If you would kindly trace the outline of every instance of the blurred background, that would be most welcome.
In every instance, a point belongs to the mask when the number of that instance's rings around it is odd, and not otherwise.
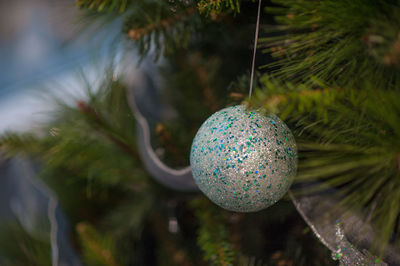
[[[33,131],[49,119],[49,115],[55,106],[54,98],[59,97],[66,101],[84,97],[85,84],[82,80],[82,72],[89,83],[95,84],[105,59],[109,54],[108,50],[112,37],[109,30],[106,37],[97,29],[95,34],[90,29],[82,27],[83,16],[73,0],[50,1],[46,0],[18,0],[16,1],[0,1],[0,134],[10,131],[22,132],[29,130]],[[0,227],[4,228],[0,241],[0,247],[5,254],[11,249],[9,245],[5,246],[8,240],[7,233],[16,235],[22,230],[5,225],[19,224],[25,231],[39,239],[47,239],[47,235],[53,228],[47,219],[48,204],[51,200],[58,201],[52,193],[44,184],[37,179],[38,165],[25,159],[17,158],[6,160],[0,156]],[[57,244],[52,243],[52,246],[57,246],[61,265],[81,265],[68,241],[68,224],[61,211],[54,209],[54,217],[57,221],[59,239]],[[5,260],[0,256],[0,265],[9,265]],[[28,249],[38,247],[33,244]],[[43,252],[48,255],[48,249]]]
[[[104,31],[98,31],[94,33],[88,29],[83,27],[83,16],[73,0],[52,1],[48,0],[18,0],[16,1],[0,1],[0,116],[0,134],[8,130],[19,131],[34,127],[35,123],[42,122],[46,117],[45,113],[51,109],[50,101],[43,100],[44,95],[51,93],[58,95],[64,93],[76,95],[82,91],[82,82],[78,82],[78,72],[84,72],[87,78],[95,80],[93,65],[94,59],[98,68],[102,58],[108,54],[107,50],[113,37],[111,32],[118,32],[118,30],[107,32],[107,37],[103,36]]]

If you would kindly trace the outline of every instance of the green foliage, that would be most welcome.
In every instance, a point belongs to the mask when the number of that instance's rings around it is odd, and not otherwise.
[[[218,87],[221,77],[216,74],[221,67],[220,59],[214,58],[205,58],[199,53],[192,54],[188,53],[184,53],[176,59],[170,60],[169,68],[163,68],[162,73],[165,78],[165,82],[164,86],[167,93],[163,95],[167,102],[176,108],[179,113],[175,120],[166,121],[165,126],[165,130],[170,135],[176,137],[167,139],[160,138],[156,139],[155,145],[165,147],[167,152],[166,161],[169,165],[180,167],[185,166],[189,164],[189,159],[190,149],[193,138],[201,124],[208,116],[222,107],[221,98],[218,94],[218,90],[222,90]],[[170,148],[171,144],[175,146]]]
[[[99,12],[105,11],[109,12],[116,11],[120,12],[124,12],[130,2],[129,0],[77,0],[76,5],[82,9],[88,9],[93,10]]]
[[[239,13],[240,11],[240,1],[238,0],[200,0],[197,4],[197,6],[200,12],[212,17],[217,15],[226,10],[230,10],[236,12],[234,13]]]
[[[398,31],[400,23],[399,1],[323,0],[274,0],[278,6],[269,8],[279,25],[273,28],[271,37],[262,38],[262,46],[268,48],[277,61],[266,65],[273,73],[258,75],[256,82],[263,90],[255,88],[251,104],[277,114],[288,122],[298,140],[300,161],[298,181],[324,181],[311,187],[309,192],[332,187],[337,188],[347,208],[368,211],[373,209],[372,220],[379,230],[380,238],[375,243],[389,242],[400,212],[399,178],[400,130],[398,120],[400,114],[399,75],[400,40]],[[76,101],[77,106],[71,107],[60,101],[60,107],[52,122],[38,134],[29,133],[23,134],[8,133],[0,138],[0,148],[9,156],[21,153],[33,155],[43,163],[42,176],[56,192],[72,223],[77,223],[78,235],[87,265],[128,265],[134,261],[140,263],[140,252],[148,252],[143,240],[156,241],[157,261],[164,264],[192,265],[195,260],[201,265],[200,252],[208,263],[215,265],[230,265],[237,263],[252,265],[266,261],[271,265],[328,265],[326,252],[309,233],[304,233],[304,225],[289,203],[282,203],[258,214],[231,215],[202,198],[192,202],[192,213],[176,217],[181,231],[175,234],[168,231],[167,200],[182,197],[186,202],[188,194],[164,191],[147,176],[136,152],[135,121],[125,100],[125,87],[108,72],[98,92],[88,88],[88,99]],[[211,114],[227,104],[236,104],[248,93],[247,61],[250,67],[251,49],[249,45],[254,37],[254,19],[256,5],[249,1],[229,0],[174,1],[150,0],[121,1],[113,0],[79,0],[77,5],[105,18],[124,20],[124,32],[143,58],[154,51],[155,56],[167,55],[162,71],[165,78],[161,90],[177,115],[173,121],[165,121],[154,142],[165,149],[165,161],[175,167],[187,165],[191,141],[201,123]],[[196,238],[190,223],[199,225],[197,238],[200,251],[186,243]],[[238,82],[227,89],[230,82],[240,75]],[[227,100],[231,91],[236,98]],[[35,264],[36,259],[23,264]],[[234,216],[239,222],[230,222]]]
[[[161,92],[164,101],[175,109],[177,113],[176,117],[167,121],[163,121],[166,130],[174,139],[156,138],[155,145],[161,145],[166,151],[165,161],[170,165],[178,167],[189,165],[189,154],[193,138],[201,124],[213,113],[227,105],[239,104],[243,97],[236,88],[230,88],[231,81],[244,72],[243,64],[248,58],[250,51],[246,49],[253,36],[248,36],[248,29],[246,25],[247,17],[231,24],[209,23],[199,31],[197,41],[186,49],[177,51],[172,55],[167,57],[166,63],[161,69],[163,80]],[[238,94],[241,98],[232,99],[230,92]],[[232,43],[228,47],[226,43]],[[244,91],[248,92],[248,86]]]
[[[11,157],[20,153],[26,154],[36,155],[34,154],[39,154],[43,151],[43,147],[37,140],[37,136],[31,133],[17,134],[10,132],[5,132],[0,138],[0,148],[3,156]]]
[[[123,32],[133,41],[141,56],[145,56],[149,53],[151,48],[155,47],[155,57],[157,58],[161,55],[171,54],[174,51],[181,49],[187,48],[191,40],[198,29],[200,21],[199,15],[195,7],[186,3],[185,1],[140,1],[128,12],[128,16],[125,21]]]
[[[113,235],[121,239],[122,239],[128,235],[137,239],[139,238],[141,233],[143,229],[144,223],[151,209],[154,207],[155,199],[149,192],[148,190],[142,190],[140,191],[135,191],[134,197],[129,197],[125,202],[121,203],[107,214],[104,220],[104,222],[107,226],[113,233]]]
[[[51,247],[48,239],[38,239],[33,237],[26,232],[18,222],[4,222],[4,220],[0,226],[0,264],[3,265],[22,266],[29,265],[51,265]]]
[[[223,211],[210,202],[208,199],[203,197],[192,201],[192,206],[194,210],[200,226],[198,233],[198,244],[204,252],[204,259],[214,265],[220,265],[224,266],[229,265],[233,265],[235,257],[235,252],[233,249],[232,245],[229,241],[229,232],[224,220]]]
[[[78,223],[77,229],[81,226],[81,221],[87,221],[90,225],[84,235],[78,234],[86,262],[90,265],[112,265],[111,258],[119,265],[130,265],[133,256],[140,265],[141,252],[147,252],[142,240],[144,228],[153,233],[157,243],[157,249],[160,265],[196,265],[203,251],[204,258],[215,265],[231,265],[239,261],[242,257],[236,247],[240,233],[248,222],[232,231],[233,225],[228,221],[233,216],[203,198],[190,209],[195,213],[195,220],[178,219],[182,232],[175,235],[168,231],[168,221],[166,215],[166,201],[172,198],[178,198],[182,195],[176,192],[168,193],[160,188],[147,177],[135,153],[134,122],[130,111],[125,102],[125,87],[115,80],[113,73],[108,73],[99,90],[89,93],[88,101],[78,101],[78,107],[70,107],[60,103],[60,108],[55,117],[55,121],[44,127],[44,131],[41,135],[25,134],[21,135],[9,134],[2,139],[2,147],[10,155],[22,152],[35,156],[43,162],[43,176],[59,196],[62,207],[66,210],[73,224]],[[177,105],[184,103],[178,110],[186,110],[193,107],[186,101],[198,102],[199,96],[203,95],[202,90],[187,90],[187,96],[177,99]],[[195,227],[191,224],[199,224],[198,238],[199,248],[189,242],[197,238],[194,235],[182,242],[182,237],[188,237],[183,232],[185,227]],[[205,60],[201,64],[196,60],[203,60],[200,56],[193,59],[191,72],[198,67],[212,71],[209,61]],[[253,240],[255,249],[263,250],[266,246],[261,232]],[[202,117],[197,113],[186,114],[189,120],[201,123]],[[252,219],[258,222],[249,227],[254,231],[257,226],[263,225],[266,220]],[[210,112],[208,101],[204,101],[204,117]],[[192,75],[184,73],[189,82],[193,82]],[[250,264],[255,260],[243,258],[243,262]],[[275,209],[271,213],[280,213],[279,217],[284,216]],[[95,256],[96,252],[102,252],[102,256]],[[268,220],[274,215],[268,214]],[[286,257],[278,260],[287,260]],[[233,235],[237,238],[234,242]]]
[[[98,89],[88,89],[87,101],[78,100],[76,107],[67,106],[62,100],[58,100],[59,108],[54,114],[54,121],[44,126],[40,134],[28,133],[24,134],[8,133],[0,138],[0,149],[8,156],[23,154],[34,156],[42,165],[41,177],[56,191],[62,206],[73,224],[84,220],[89,221],[91,225],[81,224],[77,226],[85,256],[86,264],[91,265],[127,265],[132,254],[133,245],[139,241],[145,220],[149,211],[153,206],[154,199],[161,195],[157,185],[150,180],[141,165],[136,149],[135,126],[136,122],[126,102],[125,86],[114,78],[114,72],[105,73],[104,80]],[[104,239],[96,231],[95,226],[107,232]]]
[[[4,154],[11,156],[21,153],[33,156],[42,163],[41,177],[57,192],[64,209],[71,218],[73,222],[77,222],[81,219],[91,221],[95,220],[127,195],[133,193],[133,189],[145,191],[152,182],[143,169],[136,151],[135,125],[136,123],[125,100],[125,87],[119,82],[112,79],[112,72],[105,75],[105,80],[96,92],[89,91],[87,102],[78,101],[78,108],[65,105],[61,100],[58,112],[54,113],[54,121],[44,127],[40,135],[30,133],[18,135],[9,133],[0,138],[0,147]]]
[[[81,7],[93,10],[98,11],[107,7],[111,10],[119,6],[125,13],[118,15],[101,12],[87,12],[88,18],[96,21],[100,20],[104,23],[110,23],[121,18],[123,22],[122,32],[126,38],[127,47],[134,47],[142,59],[151,53],[156,61],[161,55],[170,56],[175,53],[188,48],[192,44],[201,42],[205,35],[213,34],[213,30],[209,31],[211,22],[223,26],[222,21],[230,19],[226,17],[218,16],[219,13],[231,10],[238,13],[240,10],[240,0],[222,0],[214,1],[204,0],[197,3],[194,1],[182,1],[138,0],[134,1],[130,4],[120,0],[106,1],[92,1],[83,0],[77,2]],[[220,38],[220,36],[215,36],[214,42]],[[201,11],[208,16],[200,16]]]
[[[340,187],[339,193],[344,196],[343,202],[347,208],[355,210],[364,210],[365,214],[372,212],[372,221],[377,225],[379,238],[376,242],[380,250],[391,238],[393,233],[399,229],[396,220],[400,214],[400,195],[397,190],[400,186],[399,158],[400,150],[400,127],[398,121],[400,114],[400,94],[395,92],[369,91],[368,94],[358,95],[358,100],[352,102],[348,99],[344,99],[332,106],[328,114],[328,123],[322,123],[317,119],[305,119],[297,124],[305,130],[299,133],[300,137],[307,135],[305,143],[300,143],[299,148],[302,152],[298,180],[313,180],[317,178],[324,181],[324,185]],[[316,145],[315,140],[319,140]]]
[[[271,30],[275,35],[261,39],[262,45],[270,48],[268,50],[277,60],[266,65],[279,79],[305,83],[311,86],[314,77],[332,86],[347,87],[351,88],[358,87],[368,84],[382,89],[396,88],[400,87],[400,78],[398,74],[399,50],[399,30],[400,22],[399,17],[400,5],[399,1],[378,1],[370,0],[366,1],[330,0],[319,1],[307,0],[274,0],[280,7],[271,7],[267,10],[276,16],[276,21],[280,25]]]
[[[138,164],[138,156],[135,150],[136,143],[135,134],[135,121],[125,100],[125,89],[119,82],[106,78],[105,82],[96,94],[90,94],[88,103],[77,101],[78,109],[61,103],[59,114],[55,121],[46,128],[47,134],[43,136],[36,136],[32,134],[24,134],[20,135],[8,133],[0,139],[1,146],[9,156],[20,152],[41,156],[46,162],[46,169],[51,170],[63,169],[73,172],[76,178],[85,178],[107,185],[113,185],[122,182],[128,182],[133,178],[128,169],[134,169]],[[135,176],[140,179],[140,175]]]
[[[293,120],[300,119],[305,114],[309,112],[313,112],[320,118],[327,122],[327,113],[330,106],[338,99],[346,97],[350,97],[350,99],[356,101],[357,99],[357,91],[349,90],[345,90],[337,88],[329,88],[320,81],[314,79],[312,83],[320,85],[312,89],[304,84],[297,84],[290,82],[280,82],[280,80],[264,75],[260,80],[260,88],[255,90],[254,94],[255,96],[249,104],[253,104],[257,107],[261,106],[264,111],[275,113],[279,113],[280,118],[284,120],[289,118]]]
[[[243,215],[240,228],[241,240],[240,252],[248,257],[241,258],[238,265],[254,266],[258,265],[273,266],[279,266],[283,265],[288,266],[292,265],[301,266],[319,266],[338,265],[334,261],[330,259],[330,252],[316,237],[297,211],[292,203],[288,198],[284,198],[265,210],[257,213],[250,213]]]
[[[307,86],[288,83],[281,85],[276,80],[266,79],[264,81],[267,93],[260,92],[255,94],[254,105],[279,114],[286,119],[291,126],[297,139],[300,159],[297,181],[313,181],[318,180],[323,182],[312,186],[308,192],[319,191],[328,187],[336,187],[343,199],[342,204],[349,210],[362,211],[366,214],[372,212],[372,220],[379,232],[379,238],[376,243],[388,243],[394,231],[398,230],[396,220],[400,213],[399,195],[398,190],[400,186],[399,158],[400,150],[400,125],[397,120],[400,115],[400,93],[396,91],[379,90],[375,88],[359,90],[343,90],[337,89],[307,90]],[[381,249],[385,244],[379,246]]]
[[[400,94],[396,91],[400,88],[399,61],[399,25],[400,1],[333,1],[329,0],[321,1],[277,1],[278,6],[268,8],[269,12],[275,15],[279,25],[271,32],[273,36],[263,38],[263,43],[277,60],[265,66],[270,69],[272,74],[265,74],[261,80],[263,91],[257,91],[251,103],[268,111],[277,113],[288,122],[295,134],[298,144],[300,160],[297,181],[314,183],[306,192],[320,191],[330,187],[336,188],[342,199],[340,206],[345,206],[344,210],[360,211],[371,219],[377,230],[379,236],[375,241],[375,251],[382,251],[386,243],[399,240],[392,240],[393,233],[399,230],[396,220],[400,217],[399,195],[397,191],[400,185],[399,180],[400,129],[398,121],[400,114]]]
[[[115,241],[111,235],[105,234],[101,234],[97,231],[90,225],[86,223],[81,223],[77,225],[77,230],[80,240],[83,251],[84,259],[86,265],[91,266],[118,266],[115,254],[116,250],[116,245]]]

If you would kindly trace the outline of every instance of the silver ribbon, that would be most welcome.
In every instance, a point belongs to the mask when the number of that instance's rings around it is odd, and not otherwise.
[[[339,261],[340,265],[358,266],[365,265],[375,265],[379,266],[390,265],[400,265],[400,248],[392,245],[387,246],[384,253],[383,258],[379,258],[369,253],[368,251],[374,243],[375,233],[372,225],[362,219],[362,216],[354,212],[344,211],[338,207],[339,200],[335,193],[330,193],[314,195],[306,195],[298,197],[294,196],[293,192],[289,191],[289,195],[297,210],[304,220],[313,231],[316,236],[332,253],[332,258]]]
[[[173,190],[186,191],[197,191],[198,189],[192,176],[191,167],[189,166],[182,169],[176,170],[167,166],[158,158],[151,145],[149,124],[142,114],[137,106],[133,90],[127,90],[127,101],[137,121],[137,143],[140,157],[146,169],[156,181]]]

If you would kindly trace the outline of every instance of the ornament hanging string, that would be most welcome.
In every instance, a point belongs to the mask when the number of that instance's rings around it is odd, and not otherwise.
[[[257,20],[256,25],[255,36],[253,52],[252,66],[251,71],[250,83],[249,94],[249,98],[251,98],[253,85],[254,77],[255,62],[255,58],[256,54],[258,37],[259,27],[260,14],[261,6],[261,0],[259,0],[258,9]]]

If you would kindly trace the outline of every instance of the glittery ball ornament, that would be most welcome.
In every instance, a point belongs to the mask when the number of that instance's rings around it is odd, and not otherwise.
[[[270,206],[276,202],[288,191],[297,170],[297,150],[294,138],[288,127],[275,115],[265,116],[255,111],[249,111],[243,106],[239,105],[220,110],[207,119],[199,129],[193,141],[190,157],[190,162],[194,179],[202,192],[216,204],[228,210],[240,212],[253,212],[261,210]]]

